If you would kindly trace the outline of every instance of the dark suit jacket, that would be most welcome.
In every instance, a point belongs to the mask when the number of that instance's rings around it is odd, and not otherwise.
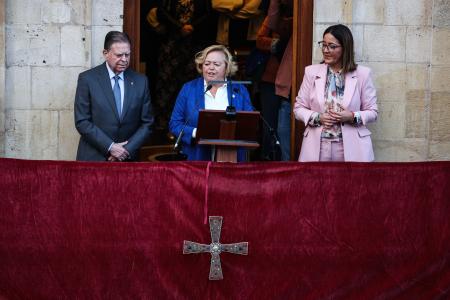
[[[79,75],[74,107],[75,123],[76,128],[81,135],[77,153],[77,160],[90,161],[105,161],[109,156],[108,149],[113,142],[119,143],[124,141],[128,141],[125,147],[130,154],[130,160],[137,160],[139,149],[151,133],[151,127],[153,120],[151,109],[148,81],[146,77],[128,69],[124,73],[124,99],[122,115],[119,119],[116,108],[106,62]]]

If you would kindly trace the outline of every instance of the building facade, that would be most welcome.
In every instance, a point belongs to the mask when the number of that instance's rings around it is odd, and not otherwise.
[[[379,115],[378,123],[369,126],[372,131],[376,161],[407,161],[450,160],[450,71],[450,2],[446,0],[339,0],[335,1],[314,0],[314,39],[313,62],[319,62],[321,55],[316,42],[320,40],[324,29],[331,24],[342,23],[351,26],[355,39],[357,62],[372,68],[378,93]],[[123,23],[123,1],[88,0],[0,0],[0,157],[31,159],[74,160],[79,136],[74,127],[73,114],[73,104],[78,73],[102,62],[103,37],[109,30],[121,30]]]

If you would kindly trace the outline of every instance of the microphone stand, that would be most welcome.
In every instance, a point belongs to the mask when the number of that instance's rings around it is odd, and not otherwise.
[[[177,151],[178,150],[180,141],[182,136],[183,136],[185,127],[187,126],[187,122],[190,120],[188,118],[183,125],[182,129],[179,134],[174,145],[174,146],[173,150]]]
[[[236,110],[234,106],[232,104],[232,84],[240,84],[247,85],[252,84],[252,81],[238,81],[228,80],[224,80],[222,81],[210,81],[209,84],[227,84],[228,86],[228,94],[231,95],[231,101],[230,105],[226,108],[226,116],[229,120],[234,118],[236,114]],[[281,144],[273,127],[270,126],[270,125],[264,117],[260,114],[261,119],[262,119],[264,124],[268,129],[272,139],[271,144],[271,148],[272,159],[275,159],[275,155],[276,151],[275,146],[281,147]]]
[[[275,160],[275,156],[276,150],[275,148],[276,146],[281,147],[281,144],[277,136],[276,132],[273,127],[270,126],[270,125],[264,117],[260,114],[260,118],[262,119],[264,124],[267,128],[272,139],[271,144],[271,149],[272,159]]]

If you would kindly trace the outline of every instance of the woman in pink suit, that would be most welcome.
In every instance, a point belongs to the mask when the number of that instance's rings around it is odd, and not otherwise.
[[[346,26],[339,24],[327,28],[323,35],[323,41],[319,42],[323,56],[323,63],[316,65],[312,65],[305,68],[305,75],[294,106],[294,112],[296,119],[303,121],[306,127],[304,134],[299,161],[352,161],[369,162],[374,160],[371,138],[371,132],[365,127],[368,123],[376,121],[377,117],[376,91],[371,76],[371,72],[369,68],[357,65],[354,60],[353,38],[350,30]]]

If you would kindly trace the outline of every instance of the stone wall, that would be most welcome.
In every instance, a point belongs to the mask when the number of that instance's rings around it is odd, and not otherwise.
[[[74,127],[73,112],[73,104],[78,74],[94,65],[102,62],[103,39],[106,32],[110,30],[121,30],[123,1],[91,0],[6,0],[6,77],[5,108],[0,111],[5,111],[6,119],[5,149],[4,156],[11,157],[33,159],[51,159],[74,160],[79,136]]]
[[[354,35],[357,62],[372,68],[378,93],[379,118],[376,124],[369,126],[373,133],[376,161],[401,161],[450,160],[450,75],[450,57],[448,50],[450,46],[450,5],[448,0],[429,1],[425,0],[386,0],[382,1],[362,0],[341,0],[337,1],[315,0],[314,25],[314,42],[321,40],[323,32],[330,24],[343,23],[350,26]],[[320,61],[322,52],[315,46],[314,53],[314,62]]]

